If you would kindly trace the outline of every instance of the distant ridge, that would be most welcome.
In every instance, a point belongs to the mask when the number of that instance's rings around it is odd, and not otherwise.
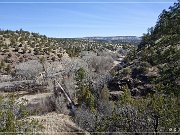
[[[94,37],[83,37],[83,39],[91,40],[98,41],[111,42],[115,43],[113,42],[121,43],[119,42],[125,43],[123,42],[129,43],[133,43],[137,44],[140,43],[140,42],[142,38],[141,37],[133,36],[115,36],[103,37],[98,36]]]
[[[84,37],[82,38],[89,39],[95,39],[99,40],[97,39],[102,40],[108,40],[106,39],[114,40],[127,39],[134,39],[141,40],[141,37],[133,36],[108,36],[106,37],[97,36],[93,37]]]

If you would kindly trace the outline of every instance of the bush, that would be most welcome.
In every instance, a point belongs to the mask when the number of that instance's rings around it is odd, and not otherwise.
[[[14,134],[21,133],[31,132],[40,130],[44,127],[41,125],[40,125],[38,121],[34,120],[30,120],[27,118],[29,115],[25,108],[24,104],[26,103],[25,99],[22,103],[18,103],[14,100],[16,99],[14,95],[8,95],[6,98],[2,97],[0,97],[0,132],[6,132],[6,133],[10,132]]]
[[[8,55],[9,58],[13,56],[12,55],[10,52]]]
[[[56,55],[60,58],[62,58],[62,54],[58,54]]]
[[[130,92],[126,89],[126,90],[120,101],[116,105],[112,113],[112,115],[104,116],[101,119],[96,130],[100,132],[153,132],[170,132],[170,130],[173,126],[176,130],[173,132],[178,132],[179,119],[178,114],[179,110],[178,105],[178,98],[172,95],[170,96],[163,96],[158,94],[152,95],[150,95],[144,98],[139,98],[135,99],[131,96]]]
[[[130,75],[131,71],[131,70],[128,66],[126,69],[125,67],[122,71],[122,74],[126,76],[129,75]]]
[[[40,56],[40,60],[39,58],[41,64],[44,64],[45,60],[45,57],[43,55],[41,58]]]
[[[56,59],[56,57],[54,56],[50,59],[53,61],[57,60]]]
[[[87,109],[82,104],[81,108],[79,108],[76,112],[76,114],[74,120],[77,125],[83,129],[89,132],[95,132],[96,126],[95,127],[96,123],[96,115],[89,110]]]
[[[33,79],[38,75],[39,75],[40,72],[43,72],[43,66],[39,61],[35,60],[30,60],[32,61],[29,61],[17,64],[15,67],[16,72],[16,76],[20,76],[25,78],[28,79]]]
[[[0,64],[0,68],[3,69],[5,67],[5,63],[3,59]]]
[[[11,65],[9,64],[8,64],[5,70],[6,70],[7,74],[10,74],[12,69]]]

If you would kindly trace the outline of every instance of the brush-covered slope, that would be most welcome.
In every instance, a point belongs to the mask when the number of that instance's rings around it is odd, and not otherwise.
[[[163,10],[163,11],[159,16],[159,18],[155,26],[148,29],[148,33],[142,37],[142,41],[137,50],[131,51],[124,60],[124,64],[118,72],[118,73],[114,79],[110,84],[110,87],[114,85],[119,85],[118,82],[120,83],[120,87],[127,84],[133,95],[146,95],[149,93],[161,92],[167,94],[173,93],[178,96],[180,92],[180,5],[179,1],[176,3],[167,10]]]
[[[1,62],[0,66],[1,72],[5,73],[9,73],[14,66],[18,63],[21,63],[30,60],[37,60],[41,59],[42,62],[43,60],[43,59],[55,61],[53,60],[60,60],[61,57],[64,52],[61,45],[55,40],[49,38],[45,36],[40,35],[36,33],[31,33],[27,31],[19,30],[21,31],[13,31],[7,30],[5,31],[1,30],[0,33],[0,60]]]

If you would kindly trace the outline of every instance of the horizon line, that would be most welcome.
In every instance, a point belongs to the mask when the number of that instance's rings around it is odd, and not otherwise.
[[[116,34],[110,35],[112,34],[108,35],[94,35],[90,36],[92,35],[89,35],[85,36],[87,35],[81,36],[60,36],[62,35],[55,36],[51,35],[41,32],[29,30],[23,28],[15,29],[8,29],[0,28],[0,31],[7,31],[5,30],[13,31],[14,32],[22,30],[21,29],[26,32],[35,33],[39,34],[40,35],[44,35],[48,37],[49,38],[85,38],[100,37],[118,37],[123,36],[121,37],[125,36],[123,37],[128,36],[130,36],[139,37],[139,38],[143,36],[143,32],[141,35],[137,35],[131,34],[133,35],[129,34],[128,35],[126,34]]]

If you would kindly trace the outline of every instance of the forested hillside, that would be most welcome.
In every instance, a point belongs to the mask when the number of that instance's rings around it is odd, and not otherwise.
[[[126,122],[131,124],[127,127],[127,131],[137,131],[137,130],[141,132],[145,131],[166,132],[170,131],[179,132],[179,124],[180,119],[179,114],[180,110],[179,106],[180,100],[179,101],[180,87],[180,22],[180,5],[179,1],[176,3],[167,10],[163,10],[163,11],[159,16],[159,18],[155,26],[148,29],[148,33],[142,37],[142,41],[139,46],[137,50],[133,50],[127,55],[119,68],[116,72],[117,73],[114,77],[109,83],[109,89],[113,91],[117,91],[130,92],[128,97],[126,93],[124,96],[126,96],[124,106],[129,115],[125,116],[124,120],[128,120]],[[122,120],[122,113],[118,114],[114,115]],[[147,127],[144,129],[138,129],[138,126],[142,127]],[[134,121],[136,126],[133,129]],[[138,120],[134,120],[134,118],[138,118]],[[139,121],[140,123],[135,123]],[[141,125],[144,122],[143,126]],[[145,122],[144,120],[148,120]],[[140,121],[144,121],[142,123]]]
[[[133,53],[126,56],[125,61],[125,67],[130,69],[128,70],[132,70],[130,74],[129,75],[133,78],[139,79],[140,81],[144,81],[146,80],[145,84],[149,83],[153,85],[154,85],[154,90],[156,91],[160,90],[165,94],[174,94],[179,97],[180,83],[180,75],[179,77],[180,71],[180,35],[180,4],[178,3],[177,3],[173,6],[169,7],[169,10],[163,10],[163,11],[160,15],[158,20],[155,26],[148,29],[148,33],[143,36],[143,39],[141,43],[138,47],[137,51],[131,52]]]

